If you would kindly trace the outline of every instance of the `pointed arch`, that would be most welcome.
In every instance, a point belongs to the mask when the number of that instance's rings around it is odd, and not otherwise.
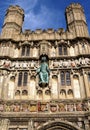
[[[63,130],[61,129],[66,130],[82,130],[80,128],[71,123],[67,121],[50,121],[46,123],[41,126],[38,127],[37,130]]]

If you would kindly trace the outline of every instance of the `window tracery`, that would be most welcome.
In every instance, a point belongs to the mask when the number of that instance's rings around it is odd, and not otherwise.
[[[29,56],[30,54],[30,46],[27,46],[23,45],[22,48],[21,52],[21,56]]]
[[[67,55],[67,47],[62,45],[59,45],[58,50],[59,48],[59,55]]]
[[[66,71],[68,72],[63,72],[62,70],[60,74],[61,80],[61,86],[70,86],[71,84],[70,72]]]
[[[20,72],[18,75],[18,86],[27,86],[28,74],[28,72]]]

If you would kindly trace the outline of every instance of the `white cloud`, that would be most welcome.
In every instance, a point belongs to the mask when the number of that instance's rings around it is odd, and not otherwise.
[[[38,28],[44,29],[49,28],[55,28],[55,29],[59,27],[62,27],[63,26],[64,16],[63,12],[59,11],[61,10],[57,11],[56,9],[52,9],[52,10],[45,5],[42,4],[44,3],[40,0],[12,0],[12,1],[10,0],[10,3],[9,1],[5,3],[3,2],[2,6],[3,5],[2,9],[1,7],[0,10],[1,10],[0,12],[3,12],[4,7],[6,9],[7,9],[9,5],[18,5],[22,8],[24,9],[25,13],[24,23],[23,26],[23,30],[25,29],[29,29],[34,30]],[[1,19],[0,20],[2,20],[2,16],[0,14],[1,18],[0,16]],[[37,12],[35,11],[38,10]],[[43,3],[40,3],[41,2]]]
[[[28,1],[24,0],[15,0],[14,4],[18,5],[24,9],[25,11],[26,12],[34,8],[36,5],[38,1],[39,0],[26,0]]]
[[[30,10],[27,14],[26,12],[24,24],[24,28],[29,29],[33,29],[33,30],[37,28],[43,28],[41,29],[48,28],[53,28],[51,27],[57,28],[57,27],[60,23],[60,26],[62,26],[63,20],[63,16],[62,12],[59,12],[55,10],[51,10],[45,6],[43,5],[42,5],[39,12],[36,13],[32,10]]]

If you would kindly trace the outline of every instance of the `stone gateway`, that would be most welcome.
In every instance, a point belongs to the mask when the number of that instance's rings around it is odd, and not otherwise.
[[[45,30],[37,29],[35,31],[27,30],[22,31],[22,27],[24,20],[24,11],[21,7],[17,6],[9,6],[6,12],[1,34],[0,37],[0,130],[90,130],[90,38],[87,25],[83,7],[77,3],[73,3],[66,7],[65,13],[67,30],[60,28],[56,30],[50,28]]]

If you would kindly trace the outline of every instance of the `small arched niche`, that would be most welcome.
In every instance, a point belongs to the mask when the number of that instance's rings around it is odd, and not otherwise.
[[[50,89],[46,89],[44,93],[44,99],[47,100],[51,98],[51,90]]]
[[[60,94],[60,99],[66,99],[66,91],[63,89],[61,89]]]
[[[72,99],[73,97],[73,90],[71,89],[69,89],[67,93],[67,98]]]
[[[43,96],[43,92],[40,88],[38,91],[37,89],[37,100],[42,100]]]
[[[28,91],[27,90],[23,90],[22,93],[22,99],[27,99],[28,97]]]
[[[15,93],[15,99],[20,99],[20,94],[21,96],[20,90],[17,90]]]

